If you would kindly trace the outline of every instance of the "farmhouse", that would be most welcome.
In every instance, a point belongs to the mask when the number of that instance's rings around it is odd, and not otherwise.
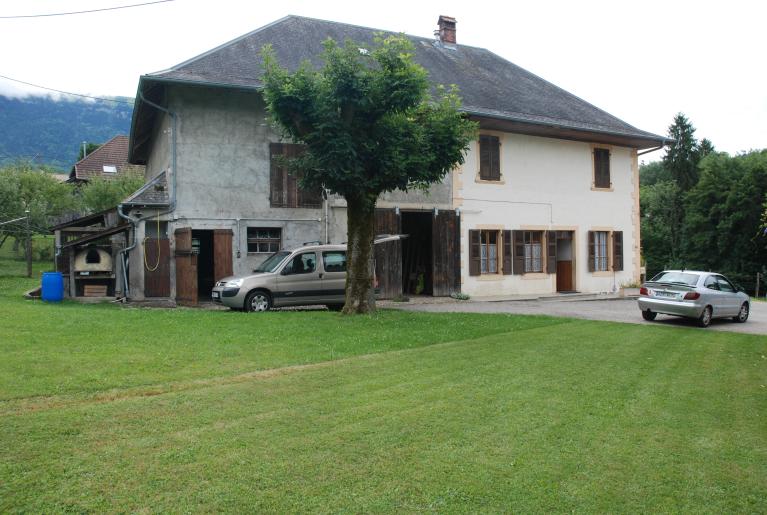
[[[466,115],[480,123],[480,134],[467,153],[466,162],[427,192],[397,192],[382,196],[377,207],[377,233],[408,233],[408,240],[387,244],[376,251],[377,274],[384,297],[418,290],[430,295],[447,295],[458,290],[476,296],[577,291],[606,292],[639,278],[640,259],[638,153],[665,145],[664,137],[637,129],[485,49],[458,44],[455,20],[441,15],[435,38],[409,37],[415,47],[415,60],[427,69],[432,84],[458,85]],[[134,300],[163,299],[191,305],[207,298],[215,281],[229,274],[248,273],[271,252],[311,241],[342,242],[347,238],[345,201],[321,191],[304,191],[276,158],[300,151],[269,124],[261,92],[261,48],[270,43],[280,63],[293,71],[307,58],[316,66],[325,38],[369,45],[378,30],[291,15],[171,68],[140,77],[128,148],[130,164],[146,165],[147,186],[119,208],[131,228],[131,243],[123,261],[128,284],[116,284],[116,293]]]

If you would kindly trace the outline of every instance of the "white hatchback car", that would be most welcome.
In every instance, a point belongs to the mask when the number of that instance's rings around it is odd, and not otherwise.
[[[731,317],[734,321],[742,323],[747,321],[749,315],[750,299],[741,287],[734,285],[721,274],[707,272],[683,270],[668,270],[660,273],[642,285],[638,305],[644,319],[650,321],[654,320],[659,313],[696,319],[700,327],[708,327],[712,319]]]

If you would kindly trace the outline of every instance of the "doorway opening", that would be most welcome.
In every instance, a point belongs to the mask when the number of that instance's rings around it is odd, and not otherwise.
[[[418,295],[433,295],[433,257],[432,253],[433,223],[433,214],[429,212],[401,212],[402,232],[410,236],[402,241],[402,268],[403,294]]]
[[[556,231],[556,254],[557,258],[556,277],[556,284],[557,292],[563,293],[576,291],[575,287],[574,266],[573,231]]]
[[[207,301],[211,299],[211,292],[214,285],[214,264],[213,241],[213,230],[192,230],[192,252],[197,254],[197,278],[198,300]]]

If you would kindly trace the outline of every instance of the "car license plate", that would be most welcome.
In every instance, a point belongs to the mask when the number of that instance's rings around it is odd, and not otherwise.
[[[656,290],[655,295],[659,297],[670,298],[677,298],[677,294],[675,293],[664,291],[657,291]]]
[[[212,292],[212,298],[219,298],[219,292]]]

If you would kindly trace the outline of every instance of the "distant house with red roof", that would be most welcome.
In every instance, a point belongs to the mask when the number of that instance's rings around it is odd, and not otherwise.
[[[128,173],[143,176],[145,166],[128,163],[128,137],[124,135],[117,135],[94,151],[83,158],[74,165],[69,175],[68,182],[77,183],[84,183],[94,178],[112,179],[118,176]]]

